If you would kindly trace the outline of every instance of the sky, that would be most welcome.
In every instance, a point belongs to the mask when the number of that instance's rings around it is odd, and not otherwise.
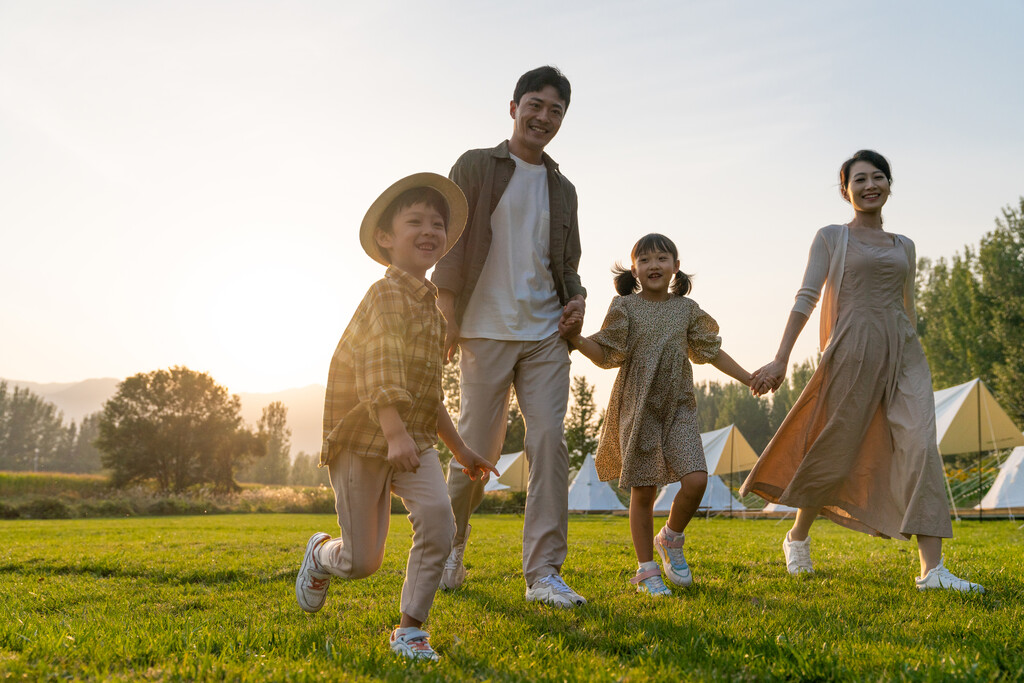
[[[406,2],[169,0],[104,2],[0,0],[0,377],[38,382],[72,382],[97,377],[124,377],[178,364],[208,373],[234,392],[267,392],[325,382],[330,355],[362,295],[383,270],[360,250],[357,233],[363,213],[379,192],[401,176],[428,170],[444,174],[465,149],[494,146],[511,133],[509,103],[518,75],[541,64],[557,64],[572,82],[573,94],[562,128],[547,150],[579,191],[583,284],[589,289],[586,334],[597,330],[614,292],[609,271],[644,233],[663,232],[679,245],[683,271],[695,274],[692,297],[721,324],[723,347],[750,371],[773,358],[817,228],[853,217],[838,193],[837,169],[856,149],[876,148],[893,163],[893,195],[885,209],[886,229],[912,237],[920,257],[948,258],[992,229],[1000,210],[1024,195],[1024,43],[1022,2],[602,2]],[[573,371],[596,384],[599,404],[606,400],[615,375],[574,354]],[[816,352],[815,315],[790,358],[796,363]],[[708,365],[695,369],[696,380],[729,380]]]

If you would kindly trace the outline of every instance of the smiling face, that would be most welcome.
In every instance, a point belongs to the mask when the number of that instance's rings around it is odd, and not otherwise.
[[[888,199],[890,192],[890,184],[885,172],[867,161],[857,161],[849,169],[849,179],[843,190],[843,194],[857,212],[875,213],[880,211]]]
[[[530,163],[537,164],[541,163],[541,154],[546,145],[550,142],[558,131],[565,113],[566,106],[555,87],[547,84],[542,90],[525,93],[518,102],[510,102],[510,113],[514,121],[514,130],[509,142],[509,148],[512,153]]]
[[[447,242],[446,223],[444,216],[434,207],[424,202],[417,202],[396,212],[391,222],[391,232],[378,229],[375,236],[377,243],[381,248],[386,249],[392,265],[420,279],[425,278],[426,272],[443,256]]]
[[[632,273],[641,286],[641,293],[644,298],[660,300],[670,298],[669,288],[673,275],[680,269],[680,262],[670,252],[658,250],[637,254],[631,268]]]

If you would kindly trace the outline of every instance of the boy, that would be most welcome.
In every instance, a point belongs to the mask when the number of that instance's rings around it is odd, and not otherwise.
[[[339,539],[320,532],[310,537],[296,581],[296,596],[302,610],[315,613],[323,606],[331,576],[354,579],[370,576],[381,566],[390,517],[390,492],[403,498],[414,532],[401,599],[401,622],[389,637],[392,651],[413,659],[438,660],[421,625],[427,618],[456,529],[444,476],[434,445],[439,434],[470,478],[497,471],[459,437],[444,406],[440,383],[445,325],[436,305],[436,290],[425,275],[463,232],[467,215],[467,201],[456,184],[437,174],[419,173],[398,181],[382,193],[365,214],[360,230],[360,243],[371,258],[388,267],[385,278],[372,285],[354,314],[332,357],[326,395],[321,466],[328,465],[341,534]]]

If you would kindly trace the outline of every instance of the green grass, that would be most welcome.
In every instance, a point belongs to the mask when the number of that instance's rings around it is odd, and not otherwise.
[[[915,591],[917,562],[914,544],[868,538],[820,520],[813,530],[816,575],[797,579],[785,574],[779,545],[789,523],[766,520],[695,520],[688,531],[687,551],[697,584],[659,602],[633,592],[626,580],[635,568],[625,517],[573,517],[570,523],[570,554],[563,574],[590,604],[574,610],[556,610],[524,601],[520,562],[521,517],[484,515],[475,517],[466,588],[454,594],[438,594],[428,628],[442,660],[439,664],[408,663],[391,655],[385,638],[398,619],[398,599],[410,537],[408,522],[395,515],[384,565],[376,575],[358,582],[334,581],[325,608],[315,616],[302,613],[294,602],[294,578],[306,539],[315,530],[335,531],[333,515],[263,515],[0,522],[0,679],[51,680],[482,680],[503,681],[850,680],[1024,680],[1024,533],[1015,522],[959,522],[945,556],[950,568],[988,587],[983,596]]]

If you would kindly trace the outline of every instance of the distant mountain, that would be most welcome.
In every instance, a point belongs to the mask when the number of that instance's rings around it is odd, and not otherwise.
[[[312,453],[319,453],[322,441],[322,421],[325,386],[315,385],[269,393],[238,393],[242,405],[241,416],[254,428],[264,407],[274,401],[279,401],[288,407],[288,423],[292,433],[292,456],[301,451]],[[90,379],[75,383],[38,383],[19,380],[5,379],[8,385],[26,388],[57,406],[63,413],[66,421],[80,422],[86,415],[102,410],[103,404],[115,393],[120,380],[112,378]]]

